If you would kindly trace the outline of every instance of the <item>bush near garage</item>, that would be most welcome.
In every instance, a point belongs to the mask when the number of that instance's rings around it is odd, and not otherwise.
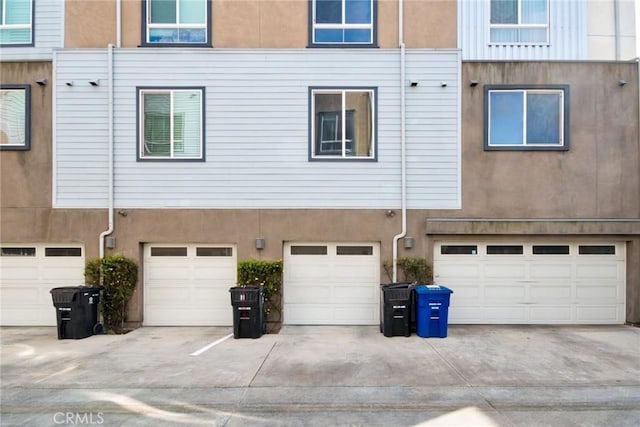
[[[401,257],[397,259],[398,273],[398,282],[409,282],[415,284],[431,284],[433,280],[433,273],[432,269],[425,257]],[[383,267],[391,282],[393,279],[392,269],[393,265],[392,261],[384,261]]]
[[[264,308],[267,321],[267,333],[277,333],[281,327],[282,319],[282,284],[283,260],[269,261],[252,259],[239,262],[237,268],[237,280],[238,286],[257,285],[263,288],[265,296]]]
[[[85,283],[89,286],[104,286],[100,302],[105,328],[115,334],[126,333],[124,326],[126,319],[127,303],[135,290],[138,278],[138,267],[135,261],[120,254],[116,254],[100,258],[96,258],[86,263],[85,271]]]

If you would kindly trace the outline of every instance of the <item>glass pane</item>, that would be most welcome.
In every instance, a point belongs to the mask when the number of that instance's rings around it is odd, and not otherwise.
[[[528,93],[527,98],[527,144],[553,144],[557,145],[561,144],[560,126],[561,114],[561,96],[557,94]]]
[[[490,92],[490,101],[489,124],[490,128],[489,145],[514,145],[523,144],[522,136],[523,130],[523,92]]]
[[[337,246],[337,255],[373,255],[373,246]]]
[[[182,157],[197,158],[201,156],[201,95],[200,91],[174,91],[173,107],[174,115],[173,119],[174,123],[174,157]]]
[[[151,247],[151,256],[181,256],[179,257],[187,256],[187,247]]]
[[[206,43],[207,39],[206,29],[202,28],[195,29],[185,28],[181,28],[176,31],[176,39],[171,41],[183,43]]]
[[[75,247],[61,247],[57,248],[45,248],[45,257],[78,257],[82,256],[82,249]]]
[[[570,255],[570,249],[568,245],[533,245],[533,255]]]
[[[487,255],[523,255],[523,246],[519,245],[487,245]]]
[[[346,129],[346,154],[348,155],[369,157],[373,155],[373,132],[372,97],[370,92],[360,92],[350,91],[346,93],[347,126]]]
[[[522,24],[547,24],[547,4],[548,0],[522,0]]]
[[[491,15],[490,22],[493,24],[518,24],[517,19],[518,15],[517,8],[517,0],[491,0]]]
[[[4,247],[0,249],[0,256],[16,256],[20,257],[23,256],[27,256],[31,257],[36,255],[36,249],[33,247]]]
[[[316,0],[316,16],[315,14],[316,23],[342,23],[342,0]]]
[[[520,34],[518,28],[492,28],[490,31],[490,43],[515,43],[519,42]]]
[[[579,255],[615,255],[616,253],[615,249],[615,245],[579,245]]]
[[[233,249],[229,247],[196,247],[196,256],[211,257],[229,257],[233,255]]]
[[[24,146],[26,142],[26,91],[21,89],[4,89],[0,91],[0,144],[5,145],[13,145]]]
[[[315,43],[339,43],[343,42],[344,32],[342,29],[315,29]]]
[[[315,125],[316,132],[315,139],[315,155],[341,155],[342,151],[342,134],[341,125],[342,95],[333,93],[330,94],[324,93],[314,95]]]
[[[372,31],[369,29],[345,29],[344,32],[344,42],[353,43],[372,43]]]
[[[298,245],[291,247],[291,255],[327,255],[327,246],[302,246]]]
[[[524,43],[547,43],[548,39],[547,28],[524,28],[518,30],[519,32],[518,41]]]
[[[149,43],[173,43],[178,41],[178,29],[149,29]]]
[[[477,250],[477,245],[442,245],[441,248],[441,254],[450,255],[477,255],[478,251]]]
[[[179,5],[180,19],[180,23],[189,23],[206,24],[206,0],[180,0]]]
[[[345,0],[345,22],[349,24],[353,23],[358,24],[367,24],[371,23],[372,16],[371,5],[371,0]]]
[[[150,0],[150,23],[176,23],[176,0]]]
[[[6,0],[6,11],[5,20],[4,24],[31,24],[31,0]]]
[[[171,96],[168,94],[144,94],[143,97],[143,133],[144,155],[159,156],[170,156],[170,108]]]

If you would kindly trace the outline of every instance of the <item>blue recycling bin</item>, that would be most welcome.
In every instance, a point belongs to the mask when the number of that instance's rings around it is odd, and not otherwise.
[[[416,331],[417,335],[424,338],[435,337],[443,338],[447,336],[448,315],[448,311],[450,300],[450,295],[454,292],[446,287],[438,285],[419,285],[414,288],[416,295]]]

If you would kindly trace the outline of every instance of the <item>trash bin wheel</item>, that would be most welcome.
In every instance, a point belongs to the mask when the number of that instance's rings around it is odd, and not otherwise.
[[[98,323],[94,325],[93,330],[93,334],[95,335],[99,335],[104,334],[104,328],[103,324],[99,323]]]

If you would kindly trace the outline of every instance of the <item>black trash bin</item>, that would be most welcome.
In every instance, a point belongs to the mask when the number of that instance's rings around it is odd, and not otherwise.
[[[233,287],[229,289],[231,296],[231,302],[233,309],[233,331],[235,339],[242,338],[258,338],[266,332],[266,325],[264,315],[264,301],[265,297],[263,288],[259,286],[241,286],[239,287]]]
[[[412,329],[412,319],[414,299],[413,284],[406,282],[402,283],[381,284],[380,319],[380,330],[386,337],[397,336],[410,336]]]
[[[54,288],[50,291],[57,316],[57,323],[58,339],[79,339],[84,338],[103,331],[102,325],[98,323],[98,304],[102,287],[71,286]]]

